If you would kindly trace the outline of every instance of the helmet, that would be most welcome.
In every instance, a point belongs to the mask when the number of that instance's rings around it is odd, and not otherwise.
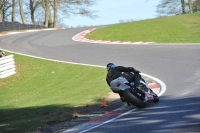
[[[111,68],[113,68],[117,66],[113,63],[108,63],[106,67],[107,69],[108,72]]]

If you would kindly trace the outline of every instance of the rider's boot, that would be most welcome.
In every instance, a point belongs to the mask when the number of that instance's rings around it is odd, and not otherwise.
[[[118,92],[119,96],[120,96],[120,100],[123,102],[127,102],[126,101],[124,97],[122,92]]]
[[[125,98],[124,97],[120,97],[120,99],[122,102],[126,102]]]
[[[128,101],[127,104],[128,106],[132,106],[131,105]]]

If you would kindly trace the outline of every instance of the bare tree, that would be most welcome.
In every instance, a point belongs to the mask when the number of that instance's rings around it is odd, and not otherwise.
[[[26,24],[26,21],[23,8],[23,0],[19,0],[20,13],[21,19],[23,24]]]
[[[28,22],[32,22],[32,24],[40,23],[41,25],[41,21],[46,27],[58,27],[58,25],[62,22],[58,22],[64,20],[63,18],[67,18],[71,15],[79,15],[86,16],[92,18],[98,17],[95,15],[95,11],[91,11],[89,7],[95,5],[97,0],[24,0],[26,1],[20,0],[0,0],[0,22],[3,21],[7,20],[16,21],[16,17],[17,19],[19,15],[23,24],[25,24]],[[36,19],[35,17],[36,13],[38,15]],[[8,18],[8,16],[12,16]],[[43,9],[43,10],[40,9],[44,8]],[[24,17],[26,16],[27,18]],[[43,21],[41,20],[44,19]]]
[[[11,15],[10,14],[9,10],[11,7],[11,2],[10,4],[9,0],[0,0],[0,22],[5,21],[9,18],[7,17]]]
[[[73,15],[78,14],[84,16],[85,16],[89,17],[94,18],[98,16],[94,15],[95,11],[88,10],[90,9],[88,8],[96,3],[96,0],[60,0],[59,10],[65,15],[70,16],[68,15],[75,14]]]
[[[192,13],[193,13],[193,5],[192,0],[188,0],[189,12]]]
[[[39,0],[30,0],[29,6],[30,10],[31,18],[32,24],[35,24],[35,17],[34,14],[35,16],[35,11],[41,3]]]
[[[161,16],[170,15],[174,15],[181,14],[183,10],[181,7],[181,2],[176,0],[163,0],[160,2],[161,3],[157,5],[157,13],[161,15]]]
[[[58,6],[59,2],[58,4],[59,1],[58,0],[54,0],[54,26],[52,27],[56,28],[58,25]]]
[[[185,12],[185,8],[186,4],[185,5],[185,0],[181,0],[182,13],[183,14],[187,13]]]
[[[54,27],[57,27],[58,21],[58,10],[62,16],[70,17],[68,16],[73,15],[79,15],[86,16],[92,18],[96,18],[97,16],[95,14],[96,12],[92,10],[89,10],[89,7],[95,5],[97,0],[54,0],[53,6],[54,12]]]
[[[174,15],[183,14],[196,12],[197,11],[196,9],[200,6],[197,4],[199,0],[179,0],[181,1],[175,0],[161,0],[161,1],[157,6],[157,14],[158,12],[161,16],[168,15]],[[196,4],[193,4],[194,3]]]
[[[51,12],[50,7],[50,2],[47,9],[48,9],[49,18],[48,16],[48,26],[49,28],[53,28],[53,24]]]
[[[42,5],[44,9],[45,13],[45,19],[44,23],[45,27],[48,27],[49,13],[49,0],[42,0]]]
[[[4,21],[3,20],[3,8],[4,2],[2,1],[0,1],[0,22]]]
[[[12,16],[11,20],[14,21],[16,21],[16,0],[12,0]]]
[[[193,3],[193,11],[196,12],[200,11],[200,0],[194,0]]]
[[[58,10],[60,13],[60,15],[68,17],[73,14],[75,15],[79,14],[80,15],[87,16],[93,18],[97,17],[93,14],[95,13],[94,11],[90,11],[88,7],[94,5],[96,0],[42,0],[42,7],[44,8],[45,14],[45,26],[52,27],[57,27],[58,25],[58,15],[59,17]],[[53,11],[53,23],[52,20],[52,9]]]

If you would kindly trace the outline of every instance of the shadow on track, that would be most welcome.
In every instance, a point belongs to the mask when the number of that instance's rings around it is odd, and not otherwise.
[[[176,99],[172,100],[169,96],[164,96],[160,98],[160,102],[155,104],[154,103],[150,104],[145,108],[143,109],[139,109],[131,114],[131,117],[128,115],[124,117],[113,122],[112,121],[113,128],[109,125],[105,125],[100,127],[101,130],[96,132],[96,130],[95,129],[95,133],[103,133],[103,132],[100,131],[106,131],[106,132],[113,133],[116,131],[120,132],[123,128],[123,132],[130,133],[143,133],[141,132],[149,133],[158,132],[156,133],[183,132],[199,132],[200,130],[200,101],[200,97],[193,97],[181,99]]]

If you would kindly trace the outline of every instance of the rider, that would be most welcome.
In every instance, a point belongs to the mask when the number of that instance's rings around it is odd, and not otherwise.
[[[115,91],[115,85],[112,83],[116,82],[116,80],[120,81],[122,83],[127,85],[128,84],[132,82],[134,82],[134,88],[140,89],[140,85],[139,87],[141,77],[139,73],[140,73],[140,71],[135,69],[136,68],[131,67],[117,66],[113,63],[108,63],[106,67],[108,72],[107,75],[106,79],[107,83],[113,91],[114,89]],[[122,97],[122,94],[119,93],[120,97]],[[132,73],[129,72],[134,72]],[[121,100],[123,101],[122,98]],[[127,73],[129,74],[126,74]],[[119,85],[120,87],[120,84]]]

